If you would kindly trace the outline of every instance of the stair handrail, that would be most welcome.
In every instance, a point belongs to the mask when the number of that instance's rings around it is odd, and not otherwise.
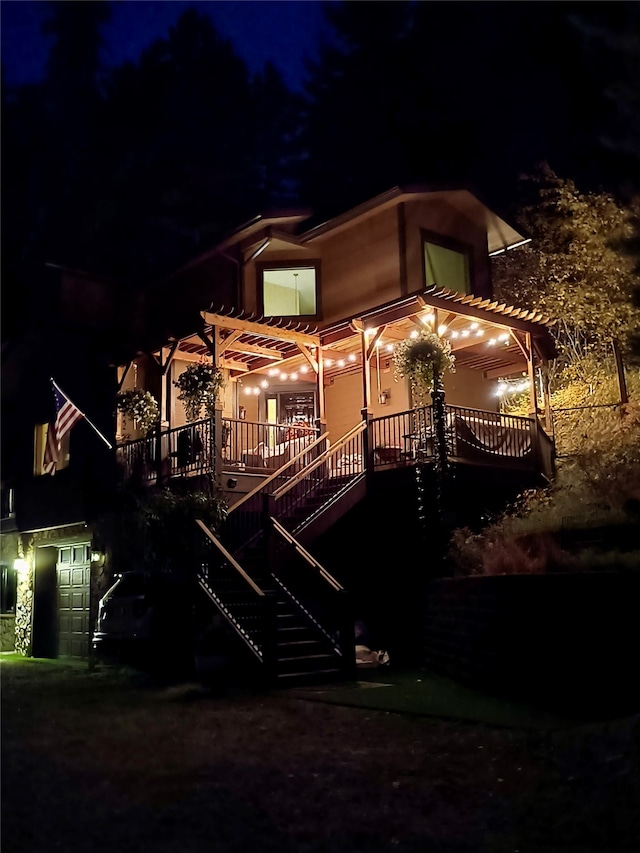
[[[353,667],[353,614],[349,604],[349,597],[347,592],[344,588],[274,517],[269,517],[275,531],[286,540],[320,576],[331,588],[338,597],[340,613],[338,636],[333,635],[285,585],[278,577],[274,575],[276,581],[291,599],[314,624],[330,642],[335,652],[342,658],[344,672],[349,674]]]
[[[264,597],[265,593],[253,580],[245,571],[235,559],[227,550],[204,522],[200,518],[195,521],[207,537],[218,549],[223,555],[230,565],[248,584],[258,596]]]
[[[330,458],[340,451],[342,447],[355,437],[366,429],[367,425],[366,421],[361,421],[346,433],[315,460],[300,471],[273,493],[275,500],[279,499],[322,465]]]
[[[315,569],[318,573],[335,591],[339,592],[344,591],[344,587],[296,540],[280,523],[275,517],[271,516],[269,517],[274,528],[289,544],[293,545],[295,549],[311,567]]]
[[[266,491],[271,483],[283,473],[289,467],[297,463],[299,459],[322,442],[327,442],[329,433],[325,433],[319,436],[291,459],[252,489],[230,507],[227,514],[228,515],[240,507],[256,494],[262,491]]]

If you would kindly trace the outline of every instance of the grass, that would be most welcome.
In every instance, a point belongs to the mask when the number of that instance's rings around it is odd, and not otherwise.
[[[311,701],[317,701],[375,710],[486,724],[491,726],[539,729],[560,728],[578,724],[579,720],[573,719],[538,708],[490,695],[464,686],[431,672],[421,671],[399,672],[380,668],[375,670],[366,670],[358,672],[358,680],[355,684],[323,686],[311,688],[297,688],[292,693]]]
[[[4,655],[0,659],[2,715],[2,849],[24,853],[134,851],[196,853],[295,853],[514,853],[636,853],[640,846],[640,716],[560,727],[511,725],[503,727],[496,715],[479,723],[469,719],[470,711],[481,707],[479,698],[431,680],[423,696],[420,678],[379,670],[362,673],[362,687],[323,691],[350,705],[318,700],[323,692],[287,690],[258,693],[236,687],[215,691],[191,683],[162,685],[127,669],[97,668]],[[370,706],[385,695],[385,709]],[[430,712],[449,710],[446,720]]]

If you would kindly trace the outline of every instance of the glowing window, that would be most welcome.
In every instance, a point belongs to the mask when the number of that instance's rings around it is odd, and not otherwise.
[[[263,268],[262,281],[263,310],[265,316],[284,316],[317,315],[316,267],[301,267],[286,268]]]
[[[470,293],[469,269],[468,258],[466,253],[431,242],[425,240],[424,247],[426,286],[435,285],[465,294]]]

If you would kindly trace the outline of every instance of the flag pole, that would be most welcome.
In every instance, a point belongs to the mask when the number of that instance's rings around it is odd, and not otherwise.
[[[113,449],[113,446],[101,432],[97,428],[89,418],[81,411],[82,416],[107,446],[109,449]],[[66,394],[55,381],[52,377],[51,382],[60,393],[70,402],[70,398]]]

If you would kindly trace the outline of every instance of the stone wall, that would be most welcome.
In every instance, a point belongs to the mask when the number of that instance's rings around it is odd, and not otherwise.
[[[640,597],[640,572],[619,572],[543,575],[513,575],[443,579],[431,582],[427,589],[424,653],[424,662],[427,668],[463,683],[496,694],[546,707],[578,712],[584,710],[605,712],[640,708],[640,689],[636,675],[638,650],[640,646],[640,620],[636,614]]]
[[[15,651],[15,614],[0,614],[0,651],[4,652]]]

